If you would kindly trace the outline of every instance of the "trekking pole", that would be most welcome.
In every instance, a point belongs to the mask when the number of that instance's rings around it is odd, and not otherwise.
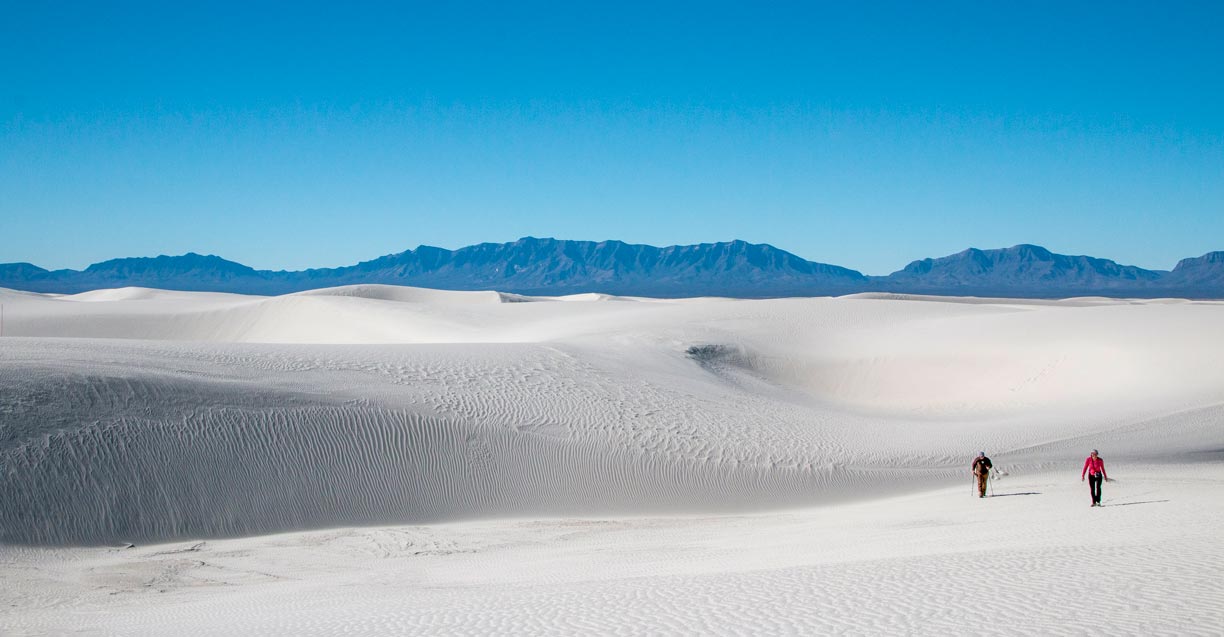
[[[993,499],[994,496],[993,487],[993,482],[994,480],[993,475],[987,474],[987,484],[990,491],[990,495]]]

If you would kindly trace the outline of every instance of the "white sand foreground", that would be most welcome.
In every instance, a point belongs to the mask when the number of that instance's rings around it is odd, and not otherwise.
[[[782,513],[740,515],[476,522],[318,531],[229,540],[184,542],[124,549],[3,549],[0,556],[7,583],[0,595],[0,629],[6,634],[630,634],[1219,635],[1224,624],[1220,530],[1224,524],[1224,471],[1219,465],[1187,466],[1114,466],[1118,481],[1106,484],[1105,507],[1092,509],[1074,466],[1059,474],[1009,475],[994,484],[995,497],[979,500],[960,488]]]
[[[652,300],[586,295],[556,299],[355,285],[272,298],[123,289],[57,297],[0,290],[5,319],[0,359],[0,634],[1135,634],[1224,634],[1224,542],[1224,303],[1177,301],[1038,301],[873,297],[747,301],[720,299]],[[1103,508],[1091,508],[1079,466],[1091,448],[1100,448],[1111,476]],[[990,499],[971,498],[967,463],[985,449],[1002,471]]]

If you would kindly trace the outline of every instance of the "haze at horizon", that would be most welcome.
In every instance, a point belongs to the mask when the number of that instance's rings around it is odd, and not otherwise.
[[[755,6],[719,3],[591,9],[559,4],[362,6],[216,4],[202,14],[157,4],[10,6],[0,32],[0,211],[0,262],[28,261],[47,268],[77,267],[115,257],[208,252],[258,268],[287,269],[344,265],[426,244],[451,248],[530,235],[668,245],[743,239],[873,274],[886,274],[917,258],[1024,243],[1156,269],[1171,269],[1178,259],[1224,248],[1224,99],[1217,73],[1224,58],[1218,5],[1040,4],[1010,7],[969,3],[859,7]]]

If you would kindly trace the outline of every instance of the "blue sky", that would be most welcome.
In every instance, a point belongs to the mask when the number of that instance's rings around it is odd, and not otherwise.
[[[451,247],[530,236],[669,244],[739,239],[773,244],[809,259],[884,275],[917,258],[1028,242],[1157,269],[1224,246],[1224,12],[1219,3],[774,3],[617,3],[595,8],[577,3],[364,3],[334,4],[7,3],[0,21],[0,261],[78,268],[110,257],[203,252],[270,269],[343,265],[425,244]]]

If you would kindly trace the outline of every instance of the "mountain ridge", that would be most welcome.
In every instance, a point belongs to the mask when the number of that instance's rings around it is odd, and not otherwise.
[[[48,270],[29,263],[0,263],[0,287],[36,292],[73,293],[96,289],[131,286],[196,291],[280,294],[341,285],[376,283],[461,290],[488,289],[521,294],[567,294],[589,292],[659,297],[714,296],[760,297],[840,295],[861,292],[896,292],[949,295],[1051,298],[1090,295],[1150,297],[1224,298],[1224,250],[1181,260],[1172,271],[1145,269],[1087,255],[1062,255],[1029,243],[988,250],[973,248],[942,257],[920,259],[887,276],[867,276],[849,268],[808,260],[768,244],[753,244],[741,240],[660,247],[609,240],[599,242],[527,237],[512,242],[475,244],[454,250],[425,245],[346,266],[289,271],[258,270],[220,256],[191,253],[175,256],[117,258],[93,264],[82,270]]]

